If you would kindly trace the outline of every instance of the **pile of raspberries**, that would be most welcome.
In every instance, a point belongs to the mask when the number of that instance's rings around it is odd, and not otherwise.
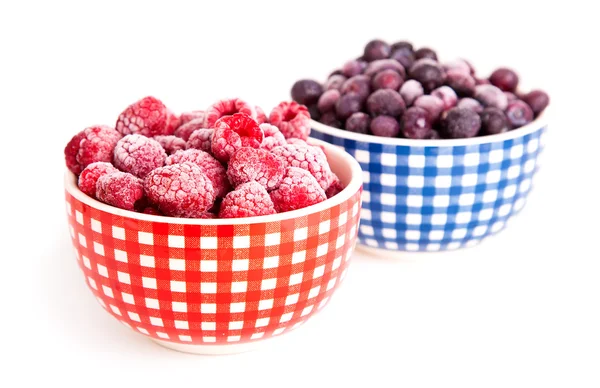
[[[296,102],[282,102],[273,109],[268,117],[260,107],[251,105],[240,99],[219,100],[205,111],[197,110],[176,115],[155,97],[148,96],[128,106],[118,117],[115,128],[100,125],[89,127],[75,135],[64,148],[66,167],[78,177],[78,186],[82,192],[102,202],[122,209],[155,215],[189,218],[235,218],[268,215],[295,210],[316,204],[339,193],[344,187],[331,169],[323,149],[306,143],[310,130],[310,115],[306,107]]]

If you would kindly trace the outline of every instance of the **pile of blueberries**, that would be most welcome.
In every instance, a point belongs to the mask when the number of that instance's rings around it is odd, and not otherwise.
[[[311,79],[303,79],[295,82],[291,90],[292,99],[308,107],[312,118],[326,125],[353,132],[385,137],[401,137],[413,139],[441,139],[466,138],[499,134],[524,126],[540,115],[549,104],[549,95],[541,90],[532,90],[525,93],[518,89],[519,77],[515,71],[505,67],[496,69],[488,78],[479,78],[471,64],[462,58],[447,62],[440,62],[435,51],[426,47],[415,50],[411,42],[401,41],[391,45],[381,40],[372,40],[365,46],[363,55],[347,62],[341,68],[333,71],[324,84]]]

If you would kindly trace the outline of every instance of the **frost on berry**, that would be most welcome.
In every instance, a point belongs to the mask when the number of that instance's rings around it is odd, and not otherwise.
[[[190,135],[186,145],[186,149],[198,149],[212,154],[212,140],[214,129],[201,128],[196,130]]]
[[[234,153],[229,162],[227,172],[227,176],[234,187],[251,181],[255,181],[270,191],[277,188],[285,172],[286,162],[281,158],[264,149],[256,149],[248,147],[243,147]]]
[[[116,130],[123,135],[134,134],[140,134],[150,137],[158,135],[169,135],[170,125],[173,119],[170,115],[168,110],[164,104],[159,100],[151,96],[148,96],[128,106],[119,116],[116,125]]]
[[[105,162],[96,162],[90,164],[83,170],[79,176],[78,181],[78,186],[80,190],[92,198],[96,198],[96,184],[99,178],[104,175],[119,171],[111,163]]]
[[[142,180],[129,173],[117,171],[100,176],[96,185],[96,198],[101,201],[112,206],[127,210],[134,210],[136,202],[142,199],[144,195]]]
[[[175,130],[174,135],[181,138],[186,141],[188,141],[191,134],[195,131],[204,127],[204,118],[198,118],[190,121],[182,125]]]
[[[152,206],[147,206],[141,210],[141,213],[152,215],[156,215],[161,216],[163,215],[159,210]]]
[[[303,146],[308,146],[308,143],[304,140],[297,138],[288,138],[287,140],[287,144],[291,144]]]
[[[268,123],[268,119],[264,111],[261,107],[257,106],[255,106],[256,118],[256,123],[260,125],[264,123]]]
[[[212,147],[213,155],[222,162],[226,163],[236,150],[242,147],[246,147],[259,148],[264,138],[264,134],[254,119],[247,115],[242,113],[237,113],[230,116],[226,116],[218,120],[215,124],[215,130],[213,134]]]
[[[202,110],[192,110],[194,111],[184,112],[180,115],[180,126],[182,126],[189,122],[193,120],[199,119],[202,123],[204,122],[205,114],[206,113]]]
[[[303,169],[295,167],[289,167],[278,188],[270,193],[271,198],[275,207],[278,212],[284,212],[304,208],[321,202],[327,199],[325,192],[313,176],[307,171]]]
[[[119,141],[114,149],[114,165],[122,171],[130,173],[143,179],[151,170],[163,166],[167,155],[160,143],[153,139],[137,134],[125,136]]]
[[[331,198],[341,192],[344,188],[343,184],[341,182],[338,177],[334,174],[334,178],[333,181],[329,187],[326,191],[326,194],[327,198]]]
[[[205,118],[204,127],[208,128],[212,128],[220,118],[238,113],[243,113],[255,119],[258,117],[254,107],[241,99],[236,98],[234,99],[227,99],[221,100],[210,106],[205,113]]]
[[[187,150],[181,150],[166,158],[166,165],[181,164],[179,163],[189,162],[193,163],[200,167],[201,171],[209,178],[214,188],[216,197],[224,197],[231,188],[226,175],[226,171],[222,164],[211,155],[209,153],[196,149],[189,149]]]
[[[186,148],[186,141],[179,137],[172,135],[166,136],[155,136],[154,139],[162,146],[166,153],[170,155],[178,151]]]
[[[264,123],[259,125],[260,129],[263,131],[264,137],[263,141],[260,147],[264,149],[270,150],[277,146],[284,145],[287,143],[285,138],[277,127],[268,123]]]
[[[288,144],[274,148],[271,152],[280,157],[286,162],[286,167],[296,167],[304,169],[313,175],[323,190],[327,189],[333,181],[334,176],[331,170],[325,154],[321,148],[315,146],[305,145]]]
[[[271,111],[269,118],[269,122],[274,125],[277,126],[285,138],[299,138],[305,140],[307,139],[310,133],[310,115],[306,106],[301,105],[294,101],[289,102],[282,102]]]
[[[215,194],[213,186],[210,180],[197,165],[189,162],[180,163],[154,169],[151,173],[147,175],[144,181],[144,188],[147,196],[151,203],[155,204],[161,212],[168,216],[190,218],[197,218],[212,207],[215,201]]]
[[[254,181],[251,181],[240,185],[233,191],[229,192],[222,202],[219,213],[219,218],[237,218],[259,216],[277,214],[272,200],[265,188],[260,184]]]
[[[85,129],[74,136],[65,147],[64,152],[66,164],[70,171],[77,175],[86,167],[90,164],[96,162],[112,162],[113,149],[121,137],[119,133],[112,128],[107,126],[93,126]]]
[[[167,112],[166,129],[165,127],[164,135],[173,135],[175,131],[181,124],[181,122],[180,117],[167,108]]]

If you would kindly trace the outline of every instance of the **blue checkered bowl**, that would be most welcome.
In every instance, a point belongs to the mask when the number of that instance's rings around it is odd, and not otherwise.
[[[504,229],[507,221],[523,207],[532,185],[532,179],[537,170],[538,155],[542,149],[541,139],[547,128],[544,113],[533,122],[523,127],[503,134],[465,139],[439,140],[419,140],[377,137],[337,129],[312,120],[311,136],[342,147],[360,163],[364,174],[363,204],[358,238],[361,246],[398,251],[439,251],[475,245],[483,239]]]

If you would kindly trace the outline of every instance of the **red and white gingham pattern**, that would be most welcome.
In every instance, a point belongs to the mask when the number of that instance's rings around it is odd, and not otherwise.
[[[188,225],[144,221],[103,212],[83,203],[67,192],[66,197],[71,236],[79,264],[88,285],[102,306],[125,325],[153,338],[180,343],[209,345],[246,342],[277,335],[298,327],[326,303],[344,276],[356,242],[360,204],[360,190],[346,201],[323,211],[288,220],[245,225]]]

